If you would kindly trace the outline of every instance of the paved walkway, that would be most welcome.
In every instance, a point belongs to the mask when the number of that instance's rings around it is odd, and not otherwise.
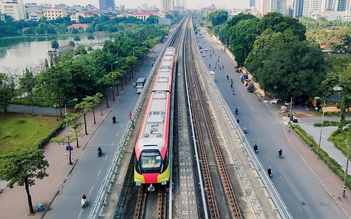
[[[43,203],[45,207],[52,201],[54,196],[58,193],[62,184],[69,176],[75,165],[76,161],[73,166],[67,164],[65,151],[65,147],[61,147],[55,144],[49,143],[45,148],[45,157],[49,162],[50,165],[47,172],[51,175],[41,180],[35,180],[35,185],[30,188],[30,193],[32,197],[33,206],[36,210],[38,204]],[[0,219],[15,219],[32,218],[34,219],[41,218],[43,214],[39,212],[34,216],[28,216],[29,210],[25,188],[16,185],[13,189],[5,188],[0,195]],[[112,107],[108,108],[106,106],[106,101],[102,102],[102,115],[101,112],[101,105],[96,106],[96,120],[97,124],[93,124],[93,117],[92,112],[87,114],[88,131],[88,135],[82,137],[79,141],[81,148],[74,147],[74,161],[79,160],[80,153],[85,150],[85,146],[89,141],[109,113]],[[129,83],[130,87],[134,81],[143,70],[145,65],[151,65],[161,49],[162,44],[158,44],[150,53],[149,57],[150,61],[145,63],[134,76],[134,77]],[[31,106],[21,106],[11,105],[9,109],[10,112],[14,112],[31,113]],[[33,109],[36,114],[43,114],[56,115],[56,110],[53,108],[37,108]],[[112,94],[109,95],[109,105],[117,104],[127,89],[125,86],[124,89],[119,91],[121,94],[115,97],[115,102],[112,101]],[[57,136],[62,136],[67,132],[64,130]],[[4,182],[0,182],[0,192],[1,190],[1,186],[4,186]]]

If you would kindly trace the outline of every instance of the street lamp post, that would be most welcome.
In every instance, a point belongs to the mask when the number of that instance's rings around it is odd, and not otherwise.
[[[113,97],[113,101],[115,101],[114,86],[114,79],[112,74],[112,87]],[[116,61],[115,62],[111,64],[111,72],[113,72],[113,65],[119,62]]]
[[[320,152],[321,142],[322,134],[322,130],[324,123],[324,118],[325,107],[326,103],[325,105],[325,101],[324,99],[319,97],[314,97],[318,100],[322,100],[324,105],[323,107],[324,109],[322,109],[322,121],[320,130],[320,134],[318,148],[318,160],[320,157]]]
[[[246,60],[247,51],[246,53],[246,48],[244,47],[241,48],[244,49],[244,53],[245,51],[244,56],[244,64]]]
[[[56,103],[52,106],[55,108],[56,112],[56,119],[58,122],[58,115],[57,110],[58,104]]]
[[[69,137],[69,124],[66,117],[67,111],[67,103],[74,102],[78,100],[79,99],[75,98],[71,100],[70,100],[65,103],[65,112],[66,126],[68,134],[68,144],[66,148],[66,151],[70,152],[69,153],[69,164],[72,165],[71,157],[71,153],[73,149],[74,148],[70,146]]]
[[[343,197],[346,197],[346,193],[345,195],[346,189],[346,183],[348,172],[349,156],[350,150],[350,146],[349,142],[347,142],[348,146],[348,151],[346,157],[347,161],[346,159],[345,175],[344,178],[343,193]]]
[[[133,64],[132,71],[132,79],[134,76],[134,66]],[[134,51],[136,47],[137,49],[137,46],[136,46],[134,47],[133,48],[133,57],[135,57],[135,52]]]

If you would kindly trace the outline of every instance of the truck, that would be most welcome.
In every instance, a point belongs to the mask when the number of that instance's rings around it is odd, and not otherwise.
[[[140,94],[142,91],[146,81],[146,78],[138,78],[135,84],[135,87],[138,94]]]

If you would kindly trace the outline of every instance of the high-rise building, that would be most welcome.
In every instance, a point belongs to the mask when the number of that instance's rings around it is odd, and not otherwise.
[[[321,12],[328,11],[334,11],[335,7],[336,3],[335,5],[336,1],[334,0],[322,0],[321,7]]]
[[[256,5],[256,1],[254,0],[250,0],[249,3],[249,7],[255,7]]]
[[[266,12],[278,12],[284,15],[287,15],[287,1],[285,0],[268,0],[268,11]]]
[[[178,2],[177,6],[183,7],[185,10],[186,6],[186,0],[178,0]]]
[[[304,0],[294,0],[293,5],[293,17],[294,17],[298,18],[303,16],[303,12],[304,6],[303,8],[304,4]]]
[[[349,10],[348,7],[349,9],[349,4],[350,0],[337,0],[336,3],[335,11],[344,11]]]
[[[114,0],[99,0],[99,6],[100,10],[109,10],[109,8],[110,8],[114,9],[115,7],[115,5]]]
[[[166,12],[175,10],[174,9],[174,1],[172,0],[161,0],[160,4],[161,6],[160,8],[161,12]]]
[[[17,20],[21,20],[21,19],[25,20],[26,19],[24,6],[23,1],[24,0],[1,0],[0,3],[0,12],[1,14],[5,14],[10,16],[14,19]]]

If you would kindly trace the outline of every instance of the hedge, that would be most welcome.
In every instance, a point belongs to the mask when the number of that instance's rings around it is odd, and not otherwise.
[[[333,158],[329,156],[327,152],[326,153],[323,149],[319,149],[319,153],[321,160],[323,160],[334,173],[343,181],[344,181],[345,173],[340,164],[336,162]],[[309,136],[299,125],[295,124],[291,124],[292,129],[296,132],[305,143],[317,154],[318,154],[318,145],[314,140],[314,139]],[[346,183],[347,188],[351,189],[351,179],[349,174],[347,174],[347,178]]]
[[[55,129],[46,137],[40,140],[36,146],[34,146],[40,149],[43,149],[44,148],[46,144],[50,142],[51,138],[55,137],[63,128],[65,124],[64,121],[60,121],[62,122],[59,122]]]

